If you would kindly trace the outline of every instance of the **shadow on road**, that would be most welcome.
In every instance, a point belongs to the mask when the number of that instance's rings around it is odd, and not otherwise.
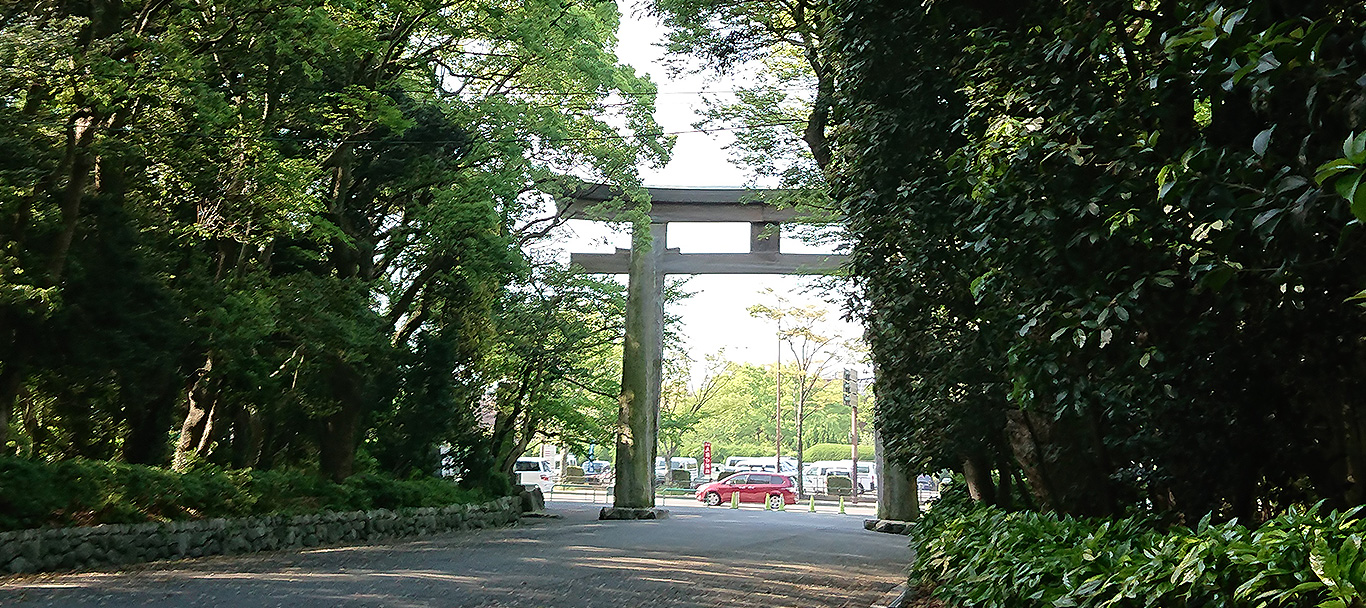
[[[456,533],[417,541],[145,565],[137,570],[0,579],[0,606],[288,606],[292,608],[334,606],[503,606],[568,608],[609,606],[866,607],[904,579],[902,572],[909,554],[904,537],[865,532],[857,516],[673,506],[673,518],[656,521],[596,521],[596,504],[551,502],[547,508],[563,518],[527,520],[515,528]]]

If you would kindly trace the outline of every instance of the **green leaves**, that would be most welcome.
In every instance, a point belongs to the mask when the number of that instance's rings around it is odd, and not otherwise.
[[[1366,137],[1360,136],[1359,93],[1366,66],[1356,48],[1366,16],[1361,3],[1270,11],[1255,3],[1174,2],[1096,12],[1072,4],[1002,6],[990,16],[944,3],[900,5],[870,0],[832,0],[832,37],[842,116],[836,196],[856,240],[853,265],[881,377],[879,395],[888,443],[907,459],[923,460],[927,451],[952,468],[975,450],[1000,463],[990,475],[1010,476],[1032,448],[1057,452],[1105,445],[1105,472],[1066,465],[1068,480],[1088,478],[1116,493],[1111,509],[1170,510],[1190,519],[1220,504],[1216,518],[1330,494],[1342,502],[1359,499],[1340,472],[1330,483],[1312,459],[1341,464],[1348,455],[1321,448],[1348,439],[1340,427],[1307,424],[1304,411],[1333,420],[1342,415],[1330,399],[1294,398],[1304,377],[1321,378],[1337,390],[1358,391],[1359,379],[1328,360],[1363,356],[1366,324],[1352,295],[1360,290],[1361,219],[1366,219]],[[1027,447],[1016,444],[987,410],[1094,418],[1098,436]],[[1234,469],[1260,481],[1253,491],[1225,474]],[[1066,497],[1049,496],[1039,500],[1065,512]],[[1329,357],[1311,342],[1343,344]],[[1041,494],[1067,492],[1034,479]],[[916,432],[927,423],[943,432]]]
[[[1360,221],[1366,221],[1366,188],[1361,187],[1366,179],[1366,131],[1356,135],[1349,135],[1343,143],[1342,150],[1344,157],[1329,161],[1319,166],[1315,173],[1315,181],[1322,186],[1332,183],[1337,194],[1349,202],[1352,214]]]
[[[1366,131],[1354,136],[1350,136],[1343,142],[1343,153],[1347,161],[1356,165],[1366,164]]]
[[[91,15],[85,6],[43,3],[13,7],[0,27],[0,89],[15,93],[0,100],[0,260],[0,374],[24,376],[23,394],[54,404],[56,392],[71,392],[70,415],[46,412],[16,439],[0,424],[0,453],[15,439],[36,459],[75,454],[128,457],[143,444],[163,444],[184,426],[173,414],[190,410],[185,392],[153,388],[195,385],[195,398],[223,405],[201,427],[230,438],[181,436],[182,462],[198,456],[225,467],[315,465],[320,452],[341,463],[367,437],[384,468],[430,472],[434,444],[473,440],[472,407],[492,377],[496,307],[513,299],[509,282],[528,273],[527,254],[552,225],[536,187],[573,175],[632,187],[642,166],[666,162],[669,144],[652,118],[654,85],[614,55],[620,15],[614,3],[579,0],[484,1],[244,0],[224,3],[136,3]],[[599,355],[556,363],[610,370]],[[556,410],[570,424],[587,425],[571,405]],[[318,422],[344,413],[355,425]],[[13,398],[4,397],[0,412],[11,412]],[[575,400],[565,389],[556,405]]]
[[[1349,512],[1291,511],[1252,530],[1232,521],[1217,524],[1204,517],[1195,530],[1162,527],[1139,518],[1108,519],[1062,518],[1052,514],[1010,513],[984,506],[964,506],[959,498],[947,496],[911,531],[911,544],[917,555],[910,569],[911,581],[933,588],[936,596],[951,604],[998,607],[1041,606],[1107,607],[1116,606],[1161,606],[1165,608],[1284,606],[1299,607],[1360,606],[1366,582],[1361,545],[1366,526]]]
[[[1254,138],[1252,145],[1253,152],[1258,156],[1263,156],[1266,154],[1272,135],[1275,130],[1275,125],[1258,133]]]

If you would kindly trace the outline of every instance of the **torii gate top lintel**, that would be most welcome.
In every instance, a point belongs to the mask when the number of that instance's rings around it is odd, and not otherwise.
[[[800,214],[796,209],[778,207],[762,200],[765,194],[773,191],[736,188],[669,188],[647,187],[651,202],[650,219],[655,225],[673,222],[719,222],[751,224],[749,253],[721,254],[712,253],[684,254],[673,248],[659,252],[658,271],[663,274],[825,274],[837,271],[846,260],[846,256],[827,254],[785,254],[780,251],[778,225],[798,219]],[[621,190],[605,184],[586,184],[569,195],[561,205],[560,212],[573,219],[608,220],[591,212],[592,207],[621,196]],[[630,250],[618,249],[616,253],[604,254],[572,253],[570,262],[591,273],[625,274],[629,272]]]
[[[646,187],[651,200],[650,220],[657,223],[680,222],[790,222],[800,216],[795,209],[781,208],[762,201],[767,194],[776,191],[735,188],[674,188]],[[607,220],[591,213],[592,206],[621,197],[620,189],[603,184],[587,184],[569,195],[567,205],[560,210],[578,219]]]

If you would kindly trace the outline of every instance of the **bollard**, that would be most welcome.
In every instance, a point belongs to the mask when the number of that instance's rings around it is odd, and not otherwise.
[[[814,502],[814,495],[810,497],[809,506],[809,511],[810,513],[814,513],[816,512]]]
[[[839,514],[845,514],[845,504],[844,497],[841,495],[839,505]]]
[[[731,498],[731,509],[739,509],[739,499],[740,497],[738,492],[733,492]]]

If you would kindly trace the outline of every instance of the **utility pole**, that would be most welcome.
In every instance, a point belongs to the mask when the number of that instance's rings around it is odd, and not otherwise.
[[[781,474],[781,397],[782,393],[781,372],[782,346],[781,309],[777,318],[778,333],[777,348],[777,362],[775,368],[775,473]]]
[[[856,370],[845,368],[844,373],[843,393],[845,405],[851,408],[851,454],[852,464],[850,473],[852,482],[852,502],[857,504],[859,491],[858,478],[858,463],[859,457],[858,448],[858,378]]]

